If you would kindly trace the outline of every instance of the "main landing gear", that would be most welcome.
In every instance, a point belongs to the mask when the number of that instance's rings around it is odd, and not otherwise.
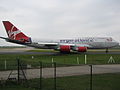
[[[110,52],[109,51],[107,47],[106,49],[106,53]]]

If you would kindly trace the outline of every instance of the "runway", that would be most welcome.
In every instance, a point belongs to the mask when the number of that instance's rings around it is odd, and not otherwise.
[[[29,55],[33,54],[40,55],[54,55],[63,54],[59,52],[29,52],[21,51],[23,52],[19,51],[8,51],[6,52],[0,51],[0,54],[22,54]],[[103,52],[99,52],[96,51],[92,52],[87,52],[83,53],[75,52],[67,53],[70,54],[120,54],[120,52],[107,52],[109,53]]]
[[[49,51],[43,51],[39,52],[41,51],[37,52],[38,51],[34,52],[36,51],[33,52],[29,50],[37,50],[33,48],[14,48],[12,49],[0,49],[0,54],[23,54],[27,55],[32,54],[45,55],[55,55],[62,54],[58,51],[59,52]],[[106,50],[89,50],[86,52],[71,52],[67,54],[119,54],[120,54],[120,50],[111,50],[107,53],[104,51]]]

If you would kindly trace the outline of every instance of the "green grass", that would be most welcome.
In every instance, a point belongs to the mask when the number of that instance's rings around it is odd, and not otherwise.
[[[81,76],[77,76],[61,77],[57,78],[57,84],[56,82],[57,88],[57,90],[91,90],[89,89],[90,87],[90,75],[85,75]],[[120,80],[120,73],[115,73],[117,74],[107,74],[93,75],[93,90],[120,90],[120,84],[119,86]],[[37,88],[38,90],[39,86],[39,79],[32,79],[27,81],[29,82],[27,83],[29,88],[25,88],[21,85],[12,85],[11,87],[11,84],[7,86],[2,88],[2,89],[0,87],[0,90],[15,90],[18,88],[18,90],[36,90],[33,88]],[[47,79],[43,78],[42,81],[42,90],[54,90],[54,79],[51,78]]]
[[[120,79],[117,78],[120,78],[120,74],[102,74],[100,75],[93,75],[93,90],[120,90],[120,85],[119,87]],[[70,77],[58,78],[58,87],[60,84],[60,87],[64,87],[63,90],[87,90],[85,89],[89,90],[89,84],[90,86],[89,82],[90,84],[89,79],[91,78],[87,75],[83,76]]]
[[[61,66],[66,66],[66,64],[69,65],[74,65],[78,64],[77,61],[77,57],[79,58],[79,62],[80,64],[84,64],[84,59],[85,55],[83,54],[68,54],[52,55],[24,55],[20,54],[22,55],[16,54],[10,54],[6,55],[8,54],[3,55],[5,54],[0,54],[0,70],[4,69],[4,64],[6,59],[7,64],[7,68],[12,69],[13,67],[14,69],[17,63],[17,59],[15,58],[18,58],[26,63],[31,65],[33,66],[37,66],[40,64],[37,62],[41,61],[45,63],[51,63],[46,65],[48,67],[52,66],[51,65],[52,59],[53,57],[53,61],[59,64],[61,64]],[[116,54],[117,55],[113,54],[115,55],[107,54],[92,54],[90,55],[91,54],[87,55],[87,64],[109,64],[107,63],[110,57],[112,56],[117,64],[119,64],[120,62],[120,55]],[[32,57],[32,56],[34,56],[33,60]]]
[[[52,57],[53,59],[53,61],[61,64],[77,64],[77,56],[79,59],[80,64],[84,64],[84,59],[85,55],[83,54],[67,54],[63,55],[65,54],[57,55],[23,55],[15,54],[17,55],[13,54],[15,55],[12,54],[8,55],[10,54],[6,55],[2,54],[0,56],[0,62],[7,60],[5,61],[12,61],[10,62],[14,61],[12,62],[16,61],[16,58],[18,58],[27,62],[28,63],[32,63],[36,62],[35,63],[39,61],[50,63],[52,62]],[[109,61],[110,56],[112,56],[116,62],[116,63],[120,63],[120,55],[114,54],[115,55],[107,54],[92,54],[90,55],[91,54],[87,55],[87,63],[90,64],[107,64],[108,59]],[[32,60],[32,56],[34,57]]]
[[[36,90],[32,88],[33,89],[29,88],[27,88],[17,85],[15,86],[14,84],[14,86],[2,87],[1,86],[0,90]]]

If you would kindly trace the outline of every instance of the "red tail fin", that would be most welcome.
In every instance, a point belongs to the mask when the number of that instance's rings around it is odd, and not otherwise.
[[[13,40],[15,40],[26,43],[29,42],[31,42],[31,39],[23,33],[11,23],[8,21],[3,21],[3,23],[4,25],[9,38]]]

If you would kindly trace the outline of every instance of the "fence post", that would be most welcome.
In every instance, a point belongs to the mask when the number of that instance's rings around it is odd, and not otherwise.
[[[7,63],[5,59],[5,71],[7,68]]]
[[[54,62],[54,90],[57,90],[56,83],[56,62]]]
[[[17,59],[17,64],[18,68],[17,66],[18,70],[17,69],[18,73],[18,84],[20,79],[19,73],[20,74],[19,70],[20,72],[20,61],[18,57]]]
[[[40,62],[40,90],[42,90],[42,62]]]
[[[85,53],[85,64],[87,64],[87,55]]]
[[[79,59],[79,57],[77,57],[77,64],[80,64]]]
[[[52,57],[52,67],[54,67],[54,59]]]
[[[88,65],[90,66],[90,90],[92,90],[92,82],[93,84],[92,79],[92,71],[93,73],[92,69],[92,65]]]

